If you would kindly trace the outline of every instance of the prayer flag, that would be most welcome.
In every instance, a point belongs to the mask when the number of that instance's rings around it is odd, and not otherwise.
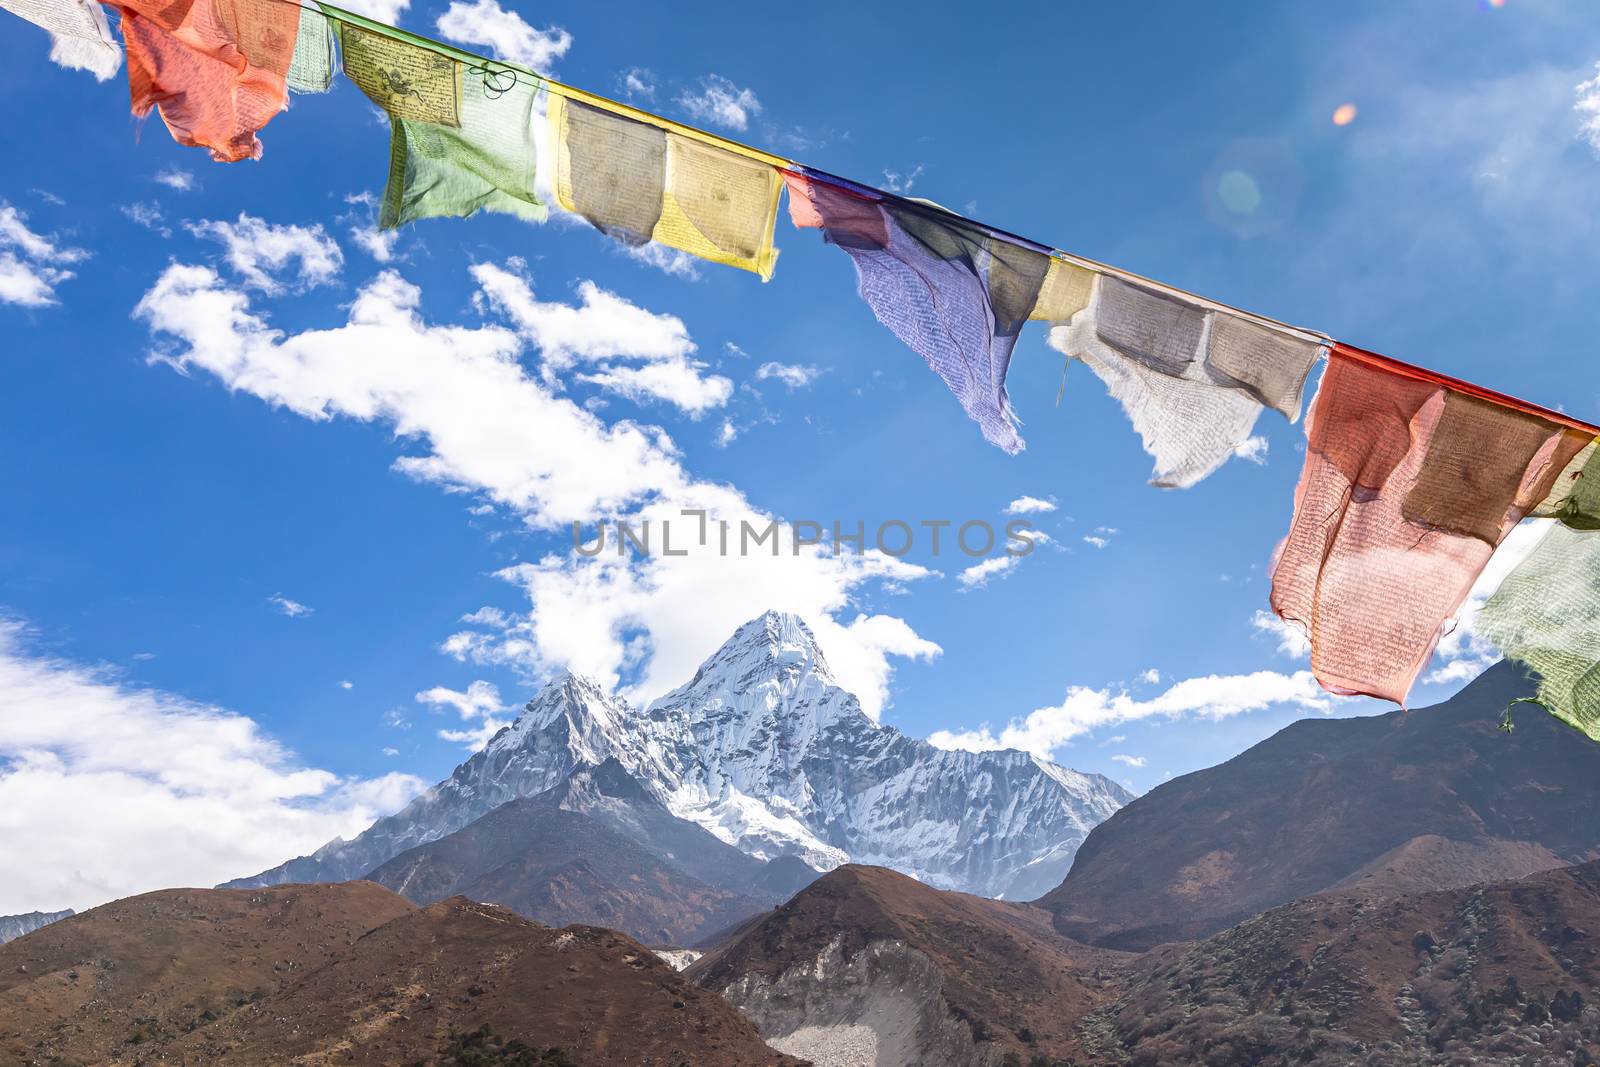
[[[1547,517],[1557,519],[1569,527],[1579,530],[1600,530],[1600,442],[1590,441],[1573,459],[1561,473],[1547,497],[1531,513],[1532,517]]]
[[[345,75],[392,118],[452,127],[460,126],[463,62],[408,38],[407,34],[364,20],[354,20],[340,16],[340,41]]]
[[[288,89],[300,93],[322,93],[330,90],[335,67],[334,24],[324,13],[308,7],[301,10],[293,55],[286,77]]]
[[[62,66],[90,71],[100,82],[110,79],[121,66],[121,50],[113,40],[104,10],[96,0],[0,0],[1,7],[49,31],[51,41],[50,59]]]
[[[610,105],[591,97],[568,99],[562,94],[576,92],[565,88],[550,91],[549,116],[556,155],[556,198],[563,208],[586,218],[596,228],[633,248],[654,241],[703,259],[755,272],[764,280],[770,279],[776,258],[773,235],[781,184],[770,156],[736,149],[690,129]]]
[[[1307,451],[1289,534],[1279,548],[1272,572],[1272,607],[1310,636],[1313,673],[1324,687],[1337,693],[1373,695],[1402,704],[1444,630],[1503,536],[1541,499],[1587,439],[1534,412],[1469,396],[1426,375],[1399,373],[1336,344],[1307,423]]]
[[[261,146],[256,133],[287,106],[287,75],[295,51],[300,7],[271,0],[197,0],[163,4],[152,0],[114,0],[123,13],[122,30],[127,49],[133,112],[142,117],[156,106],[173,137],[178,143],[207,147],[215,160],[231,162],[260,156]]]
[[[859,292],[880,322],[923,358],[942,379],[981,428],[986,439],[1012,454],[1023,450],[1005,383],[1013,348],[1022,325],[1034,314],[1056,263],[1045,252],[1018,244],[934,206],[876,195],[808,172],[785,171],[792,219],[797,226],[822,228],[826,239],[848,252],[857,267]],[[1063,268],[1056,270],[1048,297],[1059,307],[1071,306],[1082,284],[1078,276]]]
[[[1536,702],[1592,739],[1600,742],[1600,533],[1582,532],[1554,522],[1532,553],[1504,580],[1477,617],[1476,632],[1539,675]]]
[[[1047,343],[1090,366],[1121,405],[1155,463],[1152,485],[1185,488],[1211,474],[1247,441],[1263,406],[1271,406],[1292,420],[1298,417],[1303,384],[1322,348],[1317,342],[1220,310],[1211,309],[1178,296],[1107,275],[1101,277],[1090,306],[1067,323],[1053,327]]]
[[[508,68],[491,70],[480,64],[464,72],[456,126],[439,125],[392,115],[390,171],[380,214],[381,226],[392,227],[427,217],[468,217],[481,210],[509,213],[531,221],[544,220],[547,210],[535,191],[536,156],[533,121],[539,82],[530,74]]]

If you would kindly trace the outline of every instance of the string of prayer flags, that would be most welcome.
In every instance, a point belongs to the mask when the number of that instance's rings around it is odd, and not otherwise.
[[[1600,534],[1576,530],[1554,522],[1534,550],[1503,582],[1478,615],[1475,630],[1509,657],[1519,660],[1539,676],[1535,702],[1594,740],[1600,741]]]
[[[822,228],[825,239],[849,253],[857,269],[859,292],[880,322],[920,356],[944,381],[990,442],[1013,454],[1024,449],[1006,387],[1006,376],[1019,329],[1034,313],[1055,264],[1039,247],[1025,247],[932,205],[886,197],[816,172],[785,170],[792,221],[801,228]],[[1048,297],[1062,309],[1071,305],[1079,278],[1070,271],[1057,271]]]
[[[261,144],[256,133],[287,106],[287,76],[295,51],[301,7],[272,0],[168,0],[111,0],[122,12],[122,30],[127,51],[133,114],[143,117],[156,107],[176,142],[209,148],[214,159],[225,163],[261,156]]]
[[[1292,421],[1298,418],[1305,381],[1322,348],[1318,341],[1284,332],[1229,312],[1207,309],[1180,296],[1102,274],[1089,308],[1051,329],[1047,344],[1090,367],[1119,402],[1155,463],[1152,485],[1173,488],[1189,487],[1217,469],[1247,441],[1263,407],[1271,407]]]
[[[1541,500],[1588,439],[1532,410],[1501,404],[1446,386],[1445,380],[1422,373],[1404,374],[1343,345],[1335,345],[1307,423],[1307,456],[1297,490],[1292,526],[1273,563],[1271,603],[1276,613],[1310,635],[1313,673],[1324,687],[1336,693],[1372,695],[1402,704],[1446,627],[1505,534]]]
[[[552,88],[549,98],[549,119],[556,159],[555,193],[561,207],[585,218],[600,231],[633,248],[654,241],[702,259],[751,271],[768,281],[775,263],[774,231],[781,185],[773,156],[737,147],[664,120],[644,121],[641,113],[565,88]]]
[[[96,0],[0,0],[1,7],[48,31],[51,39],[50,59],[61,66],[88,71],[100,81],[106,81],[115,75],[121,64],[123,53],[112,37],[104,10]]]

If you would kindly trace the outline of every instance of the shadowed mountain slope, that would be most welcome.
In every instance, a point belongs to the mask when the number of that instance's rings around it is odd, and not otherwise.
[[[1517,668],[1503,663],[1490,669],[1454,697],[1433,708],[1353,719],[1299,721],[1222,765],[1174,779],[1127,805],[1090,833],[1063,884],[1037,902],[1055,913],[1062,934],[1110,947],[1143,949],[1164,941],[1201,938],[1281,903],[1325,891],[1381,894],[1437,889],[1523,875],[1600,856],[1600,747],[1536,708],[1521,712],[1510,735],[1497,728],[1507,702],[1532,690]]]
[[[1318,1067],[1482,1064],[1587,1065],[1600,1060],[1600,947],[1593,935],[1600,927],[1600,863],[1590,863],[1504,883],[1370,901],[1349,897],[1314,897],[1274,909],[1197,944],[1164,946],[1139,963],[1146,977],[1084,1024],[1092,1062],[1117,1062],[1139,1067],[1227,1064],[1310,1064]]]

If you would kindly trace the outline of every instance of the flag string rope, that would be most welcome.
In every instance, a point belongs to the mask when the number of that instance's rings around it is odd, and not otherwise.
[[[761,149],[541,75],[525,65],[490,57],[375,20],[332,4],[303,0],[270,0],[336,21],[346,22],[421,47],[461,63],[483,77],[485,95],[496,100],[520,81],[570,100],[600,106],[634,120],[691,137],[709,145],[730,149],[794,175],[797,162]],[[1160,290],[1209,309],[1228,312],[1295,335],[1329,345],[1339,342],[1331,335],[1234,306],[1137,273],[1127,269],[1048,246],[924,200],[909,199],[879,188],[808,167],[804,176],[851,194],[906,205],[918,211],[935,214],[981,230],[997,238],[1082,268]],[[1369,365],[1388,370],[1418,381],[1426,381],[1537,416],[1600,438],[1600,427],[1534,403],[1387,356],[1341,343],[1341,351]]]

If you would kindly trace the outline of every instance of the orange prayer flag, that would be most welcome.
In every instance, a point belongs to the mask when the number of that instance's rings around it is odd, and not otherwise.
[[[209,148],[215,160],[230,162],[261,156],[261,144],[255,134],[288,105],[286,76],[293,57],[300,13],[299,5],[271,0],[181,0],[163,3],[147,0],[111,0],[122,12],[122,29],[127,49],[132,110],[141,118],[156,106],[170,132],[179,143]]]
[[[1498,543],[1548,492],[1557,475],[1590,438],[1529,410],[1491,402],[1428,378],[1401,374],[1336,345],[1307,422],[1307,452],[1290,531],[1278,551],[1272,574],[1273,610],[1310,635],[1313,671],[1321,685],[1337,693],[1371,695],[1401,703]]]

